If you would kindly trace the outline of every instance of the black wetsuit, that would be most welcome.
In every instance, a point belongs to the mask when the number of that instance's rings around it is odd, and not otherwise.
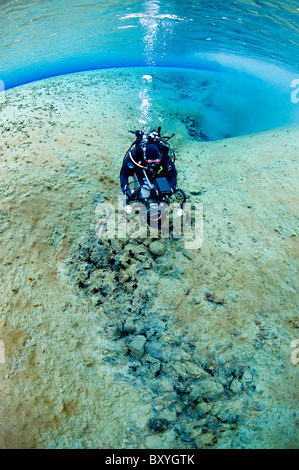
[[[161,154],[161,159],[154,176],[147,172],[151,183],[156,176],[166,177],[170,186],[173,190],[176,189],[177,181],[177,172],[174,163],[170,157],[167,152],[163,151]],[[123,191],[128,187],[128,178],[135,173],[139,181],[143,181],[144,177],[143,169],[139,167],[133,163],[129,153],[124,160],[120,173],[120,181],[121,187]],[[134,161],[143,166],[147,165],[144,163],[142,150],[139,146],[131,150],[131,155]]]

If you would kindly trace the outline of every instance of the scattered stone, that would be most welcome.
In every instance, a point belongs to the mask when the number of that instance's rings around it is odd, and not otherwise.
[[[230,437],[223,437],[218,440],[216,445],[215,446],[216,449],[231,449],[232,447],[232,441]]]
[[[184,364],[177,363],[173,363],[175,364],[172,364],[172,367],[177,374],[181,377],[186,379],[188,377],[188,373],[187,372]]]
[[[231,383],[230,388],[231,391],[236,394],[241,392],[242,388],[242,384],[238,379],[234,379]]]
[[[145,246],[141,245],[138,245],[133,248],[132,247],[133,253],[133,257],[138,260],[142,262],[148,261],[149,256],[148,251],[148,250]]]
[[[216,295],[211,293],[212,292],[207,292],[205,295],[206,300],[215,304],[216,305],[222,305],[226,302],[225,299],[220,297]]]
[[[152,319],[151,319],[148,325],[149,326],[149,330],[151,333],[157,337],[159,337],[161,333],[165,330],[165,323],[161,320],[158,318],[154,318]]]
[[[184,338],[181,327],[177,331],[173,326],[171,306],[157,309],[155,300],[159,278],[166,273],[176,279],[180,278],[183,268],[171,266],[165,254],[165,244],[158,240],[144,242],[135,240],[132,242],[113,240],[109,243],[105,240],[98,242],[91,236],[86,243],[82,243],[73,259],[72,270],[74,279],[79,276],[78,288],[85,291],[91,300],[90,304],[95,313],[96,319],[100,316],[105,325],[102,331],[107,342],[107,352],[103,359],[118,382],[122,381],[142,389],[146,387],[145,399],[152,413],[147,432],[153,433],[145,437],[145,441],[155,443],[165,441],[165,447],[171,437],[173,449],[178,445],[182,448],[199,448],[219,444],[224,431],[233,429],[238,425],[239,410],[232,410],[229,404],[224,407],[222,399],[232,397],[233,393],[245,392],[244,395],[254,392],[252,371],[244,371],[244,366],[227,352],[228,344],[221,344],[221,353],[202,358],[194,348],[193,342]],[[207,293],[205,298],[212,303],[214,309],[225,302],[222,297]],[[170,284],[174,284],[174,295],[178,281],[170,280]],[[189,303],[197,304],[191,294]],[[190,289],[183,291],[188,296]]]
[[[161,419],[165,419],[168,423],[176,421],[177,415],[175,408],[171,408],[167,407],[169,408],[165,408],[159,412],[159,415]]]
[[[191,427],[190,433],[191,437],[195,439],[197,439],[202,433],[202,427],[201,427],[197,425],[192,428]]]
[[[161,368],[161,362],[157,359],[154,358],[148,354],[145,353],[144,357],[143,355],[143,360],[144,376],[150,378],[155,377],[160,374],[159,373]]]
[[[144,350],[146,342],[146,338],[142,335],[138,335],[133,338],[133,340],[129,343],[128,347],[131,354],[135,356],[140,357],[144,354]]]
[[[208,373],[201,367],[196,364],[189,361],[188,360],[185,364],[185,368],[189,376],[193,378],[199,378],[207,377],[208,375]]]
[[[157,256],[161,256],[164,254],[165,248],[164,244],[161,241],[157,240],[150,244],[149,249],[151,253]]]
[[[166,431],[168,429],[169,425],[168,421],[165,419],[159,419],[151,418],[148,422],[148,426],[150,430],[156,433],[162,433]]]
[[[231,424],[236,423],[238,420],[238,416],[234,415],[229,409],[224,409],[226,410],[221,410],[217,412],[217,417],[223,422],[225,422]]]
[[[189,377],[196,378],[201,378],[208,377],[209,375],[204,369],[191,362],[187,361],[187,362],[176,363],[172,364],[172,368],[182,377],[185,378]]]
[[[221,383],[217,382],[211,378],[206,378],[192,385],[190,395],[193,399],[198,401],[202,398],[209,400],[213,400],[218,398],[224,391],[223,385]]]
[[[118,325],[117,325],[112,329],[111,333],[111,337],[113,340],[117,340],[121,338],[122,336],[122,328]]]
[[[196,409],[198,412],[199,417],[201,417],[208,413],[211,409],[212,408],[212,404],[208,402],[202,401],[204,402],[199,403],[196,407]]]
[[[198,448],[202,448],[203,446],[207,446],[212,445],[215,438],[214,434],[207,432],[203,433],[201,433],[195,440],[196,444]]]
[[[253,375],[249,371],[245,371],[243,375],[242,376],[241,380],[243,384],[247,384],[252,383],[253,379]]]
[[[193,260],[192,256],[187,252],[183,251],[182,253],[187,259],[192,260]]]
[[[221,355],[217,356],[216,360],[216,364],[217,366],[221,366],[225,365],[228,361],[228,357],[224,354],[219,354]]]
[[[123,326],[123,335],[128,335],[132,334],[136,331],[136,327],[132,319],[128,317]]]
[[[146,349],[147,353],[151,355],[153,357],[163,362],[164,358],[162,351],[162,345],[156,340],[152,340],[150,341],[149,341],[146,347]]]

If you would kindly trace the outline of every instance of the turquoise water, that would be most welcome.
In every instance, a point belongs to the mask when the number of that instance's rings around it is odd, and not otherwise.
[[[70,72],[107,67],[148,65],[199,68],[222,70],[228,67],[239,68],[244,71],[278,74],[279,69],[271,69],[270,64],[290,71],[294,74],[298,73],[299,16],[298,3],[294,1],[191,1],[158,1],[150,0],[139,2],[128,0],[120,1],[44,0],[6,0],[1,2],[1,18],[0,22],[1,38],[0,48],[1,54],[0,76],[7,88],[37,79]]]
[[[298,77],[299,9],[296,1],[217,1],[213,2],[167,1],[150,0],[139,2],[128,0],[121,2],[115,0],[105,1],[56,0],[52,1],[38,0],[27,1],[17,0],[7,0],[1,3],[0,79],[5,89],[52,76],[81,71],[105,68],[146,66],[152,69],[163,67],[185,68],[220,72],[228,75],[215,90],[205,125],[205,132],[211,140],[259,131],[286,124],[298,122],[298,106],[291,100],[292,84]],[[216,102],[220,112],[210,112]],[[194,77],[194,83],[199,83],[197,73]],[[186,99],[181,105],[186,109]],[[176,94],[179,100],[179,85]],[[164,90],[157,90],[162,95]]]

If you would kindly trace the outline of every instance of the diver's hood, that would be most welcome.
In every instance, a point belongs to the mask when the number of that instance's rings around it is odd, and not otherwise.
[[[146,148],[146,158],[145,162],[148,164],[149,163],[160,163],[161,159],[161,155],[159,150],[157,146],[154,144],[149,144]]]

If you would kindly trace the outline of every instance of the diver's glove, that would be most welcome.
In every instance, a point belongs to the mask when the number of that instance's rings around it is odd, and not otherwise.
[[[130,189],[128,185],[125,185],[121,187],[122,192],[128,197],[132,196],[130,195],[132,194]]]

